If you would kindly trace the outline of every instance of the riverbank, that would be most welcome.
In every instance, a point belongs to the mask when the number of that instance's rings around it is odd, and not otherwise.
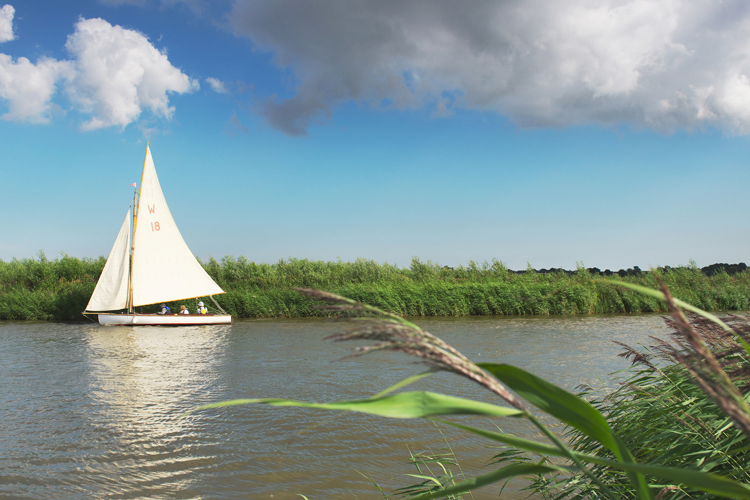
[[[327,262],[298,259],[282,260],[275,264],[257,264],[244,258],[225,257],[221,262],[211,259],[203,265],[207,272],[228,293],[214,297],[222,307],[236,318],[295,317],[321,316],[321,312],[310,302],[292,289],[296,287],[316,288],[332,292],[407,316],[525,315],[662,312],[666,309],[659,301],[611,284],[603,279],[627,281],[651,287],[657,287],[656,278],[650,273],[633,268],[616,272],[581,267],[573,272],[559,269],[512,271],[496,260],[451,268],[413,258],[410,268],[404,268],[362,259],[351,262]],[[36,259],[0,261],[0,319],[76,321],[80,319],[105,263],[105,259],[81,259],[65,256],[50,261],[41,252]],[[750,309],[750,270],[743,265],[710,265],[702,270],[696,266],[666,267],[656,270],[676,297],[709,311]],[[169,304],[178,310],[182,302],[192,309],[197,299]],[[154,306],[143,306],[142,312],[154,312]]]

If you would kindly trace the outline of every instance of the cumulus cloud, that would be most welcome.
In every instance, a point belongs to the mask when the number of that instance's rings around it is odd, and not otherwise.
[[[206,80],[210,85],[211,89],[215,92],[225,94],[229,93],[229,92],[224,83],[218,79],[211,77],[206,78]]]
[[[15,11],[14,7],[6,3],[0,10],[0,43],[10,41],[14,39],[12,23],[14,17]]]
[[[165,54],[156,49],[143,34],[113,25],[102,19],[80,19],[76,26],[75,32],[68,37],[66,48],[74,56],[75,75],[67,84],[66,89],[72,101],[78,105],[83,112],[95,115],[81,127],[88,130],[111,126],[125,126],[137,119],[143,108],[149,108],[154,115],[171,119],[175,107],[169,107],[168,92],[186,93],[198,89],[198,84],[172,65]]]
[[[10,120],[25,121],[33,123],[48,123],[51,107],[51,97],[56,92],[55,82],[61,78],[69,77],[72,73],[72,68],[69,62],[45,58],[40,59],[36,64],[31,63],[28,59],[21,57],[15,62],[10,56],[0,53],[0,97],[8,102],[8,112],[2,115],[3,119]]]
[[[228,18],[236,35],[250,37],[260,48],[273,52],[275,64],[293,70],[299,83],[287,99],[271,99],[263,112],[271,125],[291,135],[305,134],[311,122],[326,116],[342,101],[357,100],[378,107],[410,108],[432,106],[434,115],[450,115],[451,107],[495,111],[513,119],[519,126],[542,127],[589,123],[612,125],[624,123],[666,131],[712,125],[738,135],[750,132],[750,3],[740,0],[578,0],[476,1],[468,5],[448,0],[363,0],[353,3],[342,0],[237,0]]]
[[[68,36],[66,48],[72,56],[71,60],[59,61],[49,58],[42,58],[35,64],[22,56],[15,63],[9,55],[0,54],[0,97],[6,101],[9,111],[3,115],[4,119],[41,123],[49,121],[51,100],[61,84],[75,109],[92,117],[81,126],[83,131],[112,126],[124,127],[138,119],[144,109],[149,109],[155,116],[170,119],[175,109],[169,105],[169,92],[183,93],[190,92],[199,87],[198,82],[191,79],[170,63],[166,54],[156,49],[142,33],[109,24],[103,19],[79,19],[74,32]]]

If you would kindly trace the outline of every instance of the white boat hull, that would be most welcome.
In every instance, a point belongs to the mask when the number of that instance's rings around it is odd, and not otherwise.
[[[177,326],[200,325],[231,324],[232,320],[231,315],[215,315],[211,314],[203,315],[170,315],[148,314],[115,314],[99,313],[98,320],[101,325],[121,325],[144,326]]]

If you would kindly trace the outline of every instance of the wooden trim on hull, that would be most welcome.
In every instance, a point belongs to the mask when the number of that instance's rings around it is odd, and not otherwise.
[[[121,313],[117,314],[99,313],[98,320],[101,325],[149,326],[190,326],[201,325],[232,324],[232,317],[229,315],[214,315],[210,314],[206,315],[170,315],[148,314],[135,314]]]

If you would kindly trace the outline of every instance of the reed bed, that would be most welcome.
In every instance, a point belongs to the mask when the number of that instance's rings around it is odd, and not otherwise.
[[[580,267],[574,272],[556,271],[538,272],[531,268],[521,272],[509,270],[501,261],[473,262],[453,268],[414,258],[407,268],[360,258],[352,262],[327,262],[302,259],[283,259],[274,264],[260,264],[245,259],[228,256],[219,261],[211,259],[202,264],[208,273],[228,293],[215,297],[222,308],[237,318],[304,317],[330,314],[314,307],[312,302],[292,290],[297,287],[321,289],[406,316],[521,315],[664,312],[664,303],[653,298],[601,282],[598,270]],[[50,260],[40,251],[38,258],[6,261],[0,260],[0,319],[29,320],[79,320],[105,264],[105,258],[81,259],[65,255]],[[709,311],[750,309],[750,269],[731,275],[723,271],[708,276],[695,265],[672,268],[658,268],[657,273],[678,298]],[[635,269],[612,277],[652,288],[656,286],[655,276]],[[190,300],[168,304],[174,308],[184,303],[191,309],[194,305]],[[153,312],[155,307],[143,307],[142,312]]]
[[[720,318],[735,331],[730,334],[717,324],[697,316],[691,316],[689,324],[706,352],[689,344],[681,332],[685,325],[676,325],[674,320],[666,320],[674,328],[672,344],[660,339],[653,339],[655,346],[634,348],[623,344],[624,352],[620,355],[631,360],[632,367],[621,374],[621,383],[616,392],[591,399],[592,405],[607,417],[610,426],[640,462],[708,472],[743,483],[750,483],[750,447],[748,443],[750,421],[745,400],[750,386],[750,372],[747,348],[740,343],[750,335],[750,317],[730,316]],[[579,473],[537,475],[527,488],[545,498],[601,498],[597,486],[587,477]],[[627,475],[613,467],[593,466],[592,473],[620,498],[633,498],[633,493]],[[602,457],[610,455],[599,444],[577,429],[569,427],[566,437],[567,445],[575,452]],[[662,484],[657,490],[659,500],[674,500],[688,498],[713,498],[703,492],[681,484]],[[528,463],[530,459],[512,455],[506,462]],[[727,409],[734,398],[745,411]],[[715,372],[720,373],[727,383],[721,384]],[[730,391],[723,390],[722,385],[729,387]]]

